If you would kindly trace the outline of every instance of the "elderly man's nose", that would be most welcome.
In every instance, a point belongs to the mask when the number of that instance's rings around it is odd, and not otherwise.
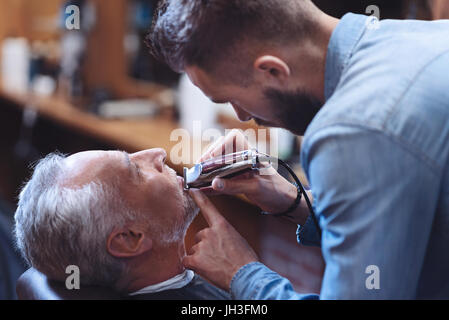
[[[151,160],[156,168],[160,171],[162,171],[166,160],[167,154],[165,150],[160,148],[154,148],[156,149],[152,149],[148,152],[150,153]]]
[[[152,159],[159,157],[166,158],[167,155],[165,150],[161,148],[153,148],[155,149],[150,149],[137,152],[131,155],[134,157],[145,158],[154,158]]]
[[[138,152],[133,154],[132,156],[135,160],[142,161],[149,163],[159,162],[162,166],[164,164],[166,159],[167,155],[165,150],[160,148],[153,148],[155,149],[151,149]]]
[[[131,155],[131,157],[134,161],[139,162],[143,168],[149,167],[148,168],[152,167],[161,172],[163,171],[164,165],[166,160],[167,154],[165,150],[160,148],[153,148],[155,149],[150,149],[138,152]]]
[[[151,155],[155,157],[158,156],[166,157],[167,155],[165,150],[161,148],[155,148],[147,150]]]

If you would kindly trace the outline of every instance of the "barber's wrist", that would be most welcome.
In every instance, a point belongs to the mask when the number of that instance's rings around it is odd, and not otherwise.
[[[267,215],[269,215],[277,217],[282,217],[293,218],[291,215],[291,213],[295,211],[299,205],[301,200],[301,192],[297,185],[296,187],[296,196],[292,204],[285,210],[281,212],[270,212],[262,211],[262,214]]]
[[[294,203],[297,197],[298,189],[299,188],[295,185],[297,184],[289,183],[290,187],[289,186],[288,200],[289,198],[288,202],[289,206]],[[288,208],[287,206],[286,210]]]
[[[283,188],[287,189],[284,192],[284,196],[281,197],[279,205],[278,205],[274,211],[269,211],[270,213],[275,214],[285,212],[291,208],[294,204],[297,199],[298,195],[298,190],[295,184],[285,181],[287,186]]]
[[[281,212],[270,212],[262,211],[262,214],[275,216],[276,217],[282,217],[296,224],[300,225],[304,225],[307,220],[309,215],[309,211],[302,194],[300,187],[295,183],[289,183],[290,187],[285,199],[284,202],[286,202],[289,206]],[[286,208],[283,205],[282,208]]]
[[[305,200],[303,199],[301,199],[301,204],[297,207],[295,211],[291,213],[291,216],[295,218],[295,223],[301,226],[304,226],[310,214],[306,204],[304,204]]]

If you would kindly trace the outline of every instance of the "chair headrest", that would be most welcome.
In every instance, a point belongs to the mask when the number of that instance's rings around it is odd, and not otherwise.
[[[31,268],[22,275],[17,282],[16,290],[19,300],[116,300],[120,299],[120,295],[112,290],[113,289],[98,287],[82,287],[78,290],[70,290],[66,288],[64,284],[56,281],[50,280],[43,274],[33,268]]]

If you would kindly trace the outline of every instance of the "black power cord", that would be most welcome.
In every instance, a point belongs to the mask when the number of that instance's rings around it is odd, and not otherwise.
[[[303,195],[309,210],[311,216],[315,226],[319,234],[320,238],[322,234],[321,229],[313,208],[310,200],[301,182],[293,170],[287,163],[282,160],[264,153],[258,152],[262,156],[266,157],[267,160],[272,161],[276,161],[286,169],[295,181],[295,182],[301,193]]]
[[[302,184],[297,176],[289,165],[282,160],[281,159],[277,159],[278,162],[288,171],[295,181],[295,182],[303,195],[311,215],[312,219],[319,234],[319,235],[321,239],[321,234],[322,235],[320,226],[316,216],[310,200]]]

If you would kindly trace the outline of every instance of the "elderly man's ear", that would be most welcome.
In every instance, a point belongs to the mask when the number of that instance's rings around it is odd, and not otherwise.
[[[129,258],[133,257],[138,256],[152,249],[152,240],[147,236],[143,230],[141,230],[137,227],[127,227],[112,232],[108,238],[107,243],[107,249],[110,254],[115,257],[122,258]]]

